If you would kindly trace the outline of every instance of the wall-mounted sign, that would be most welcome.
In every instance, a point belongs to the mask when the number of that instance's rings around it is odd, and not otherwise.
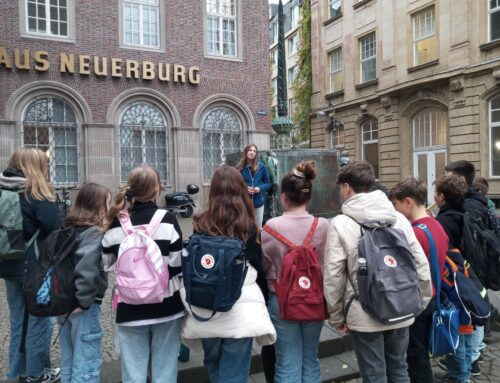
[[[159,63],[148,61],[138,61],[129,59],[111,58],[93,55],[66,53],[62,52],[55,58],[49,55],[49,51],[36,51],[32,52],[28,49],[15,48],[10,55],[5,46],[0,46],[0,68],[24,70],[33,70],[41,72],[48,71],[52,65],[57,65],[61,73],[88,75],[92,74],[99,77],[107,77],[150,80],[157,79],[161,81],[183,83],[188,82],[194,85],[200,84],[200,69],[196,66],[187,67],[181,64]]]

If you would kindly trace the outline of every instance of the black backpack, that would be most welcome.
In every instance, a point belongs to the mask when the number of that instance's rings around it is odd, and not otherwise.
[[[358,245],[358,265],[366,265],[366,267],[358,268],[357,276],[358,280],[358,291],[349,276],[349,280],[355,292],[346,306],[345,312],[346,316],[353,299],[359,300],[364,311],[377,321],[384,324],[389,325],[409,320],[419,315],[424,309],[423,299],[421,295],[417,270],[407,238],[401,230],[387,226],[368,227],[361,224],[361,238]]]
[[[464,214],[464,219],[462,231],[461,250],[464,257],[469,263],[484,287],[496,291],[500,290],[500,239],[496,234],[493,228],[488,227],[481,217],[473,216],[468,210]]]
[[[70,313],[78,306],[75,294],[75,278],[74,274],[75,266],[75,254],[78,248],[78,233],[74,228],[56,230],[46,238],[43,245],[35,267],[30,271],[24,284],[24,292],[27,312],[33,316],[42,317],[56,316]]]
[[[186,301],[194,318],[200,321],[208,321],[218,312],[228,312],[241,295],[242,288],[248,268],[244,242],[237,239],[220,236],[210,236],[203,234],[193,234],[182,254],[182,273],[186,296]],[[211,317],[202,317],[193,312],[191,306],[212,310]]]

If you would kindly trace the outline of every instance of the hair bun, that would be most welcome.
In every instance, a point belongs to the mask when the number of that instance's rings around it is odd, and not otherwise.
[[[315,161],[309,160],[311,161],[303,161],[298,164],[295,168],[295,170],[303,174],[306,180],[313,180],[316,176],[316,174]]]

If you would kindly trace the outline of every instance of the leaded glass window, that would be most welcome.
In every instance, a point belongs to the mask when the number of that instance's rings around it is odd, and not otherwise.
[[[121,179],[124,183],[127,180],[128,174],[134,167],[146,164],[153,166],[158,170],[162,183],[168,183],[167,162],[167,124],[163,115],[157,107],[147,102],[136,102],[126,109],[121,119],[120,128],[121,168]]]
[[[226,108],[219,107],[210,110],[203,120],[203,169],[205,181],[210,181],[214,170],[219,166],[223,165],[227,154],[234,153],[241,150],[241,125],[238,116],[232,111]]]
[[[237,53],[236,34],[236,25],[237,21],[236,14],[236,7],[235,0],[206,0],[207,26],[207,54],[231,57],[236,57]]]
[[[23,121],[23,146],[39,148],[47,154],[49,161],[49,173],[50,181],[56,185],[75,184],[78,182],[78,159],[77,136],[77,122],[75,114],[70,105],[65,101],[59,98],[53,97],[44,97],[31,102],[28,106],[24,114]]]
[[[362,159],[370,163],[374,168],[375,173],[377,180],[379,177],[379,168],[378,139],[378,121],[374,117],[362,123],[361,128]]]
[[[28,32],[45,34],[49,35],[67,37],[68,35],[68,9],[67,0],[27,0],[27,28]]]

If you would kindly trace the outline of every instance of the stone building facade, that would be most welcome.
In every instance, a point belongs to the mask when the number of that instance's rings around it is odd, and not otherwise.
[[[381,183],[389,187],[406,175],[421,177],[429,186],[441,174],[446,163],[462,159],[474,162],[479,174],[487,178],[492,196],[500,199],[500,1],[433,0],[312,0],[313,93],[312,147],[334,147],[348,151],[351,158],[365,159],[374,165]],[[432,202],[432,186],[428,198]]]
[[[201,199],[209,186],[213,169],[223,162],[226,154],[241,150],[247,143],[254,142],[262,149],[269,148],[270,138],[268,39],[267,27],[269,15],[267,1],[219,0],[106,0],[19,0],[1,2],[0,10],[0,166],[5,166],[12,152],[21,145],[36,146],[47,152],[50,160],[50,178],[57,188],[77,185],[85,181],[94,181],[105,185],[114,191],[125,181],[129,170],[137,164],[147,163],[158,167],[166,192],[183,190],[188,183],[203,185]]]

